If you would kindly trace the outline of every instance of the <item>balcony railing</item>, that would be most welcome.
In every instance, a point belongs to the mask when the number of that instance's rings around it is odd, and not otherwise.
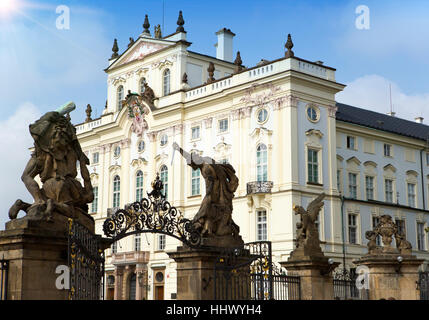
[[[151,254],[147,251],[133,251],[129,252],[125,252],[115,253],[112,256],[112,264],[116,265],[137,264],[147,264],[149,260],[149,255]]]
[[[255,182],[251,182],[247,183],[247,195],[253,194],[266,193],[271,193],[271,190],[273,186],[273,182],[271,181],[253,181]]]

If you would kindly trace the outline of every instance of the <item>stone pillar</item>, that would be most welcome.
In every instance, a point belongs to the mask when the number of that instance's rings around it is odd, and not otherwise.
[[[69,292],[66,288],[61,290],[56,288],[56,280],[62,274],[56,274],[56,268],[61,265],[68,266],[68,254],[67,219],[65,218],[63,222],[56,218],[54,222],[35,221],[18,219],[11,221],[6,224],[6,230],[0,232],[0,256],[9,262],[7,295],[9,300],[67,300]]]
[[[420,300],[420,292],[417,288],[417,284],[419,280],[419,274],[418,270],[423,261],[411,255],[389,254],[379,254],[377,255],[367,255],[353,262],[355,264],[359,266],[364,266],[368,267],[369,277],[369,300],[389,299],[402,300]],[[399,262],[398,257],[403,259]]]
[[[214,300],[214,281],[213,277],[215,264],[220,254],[220,251],[199,249],[191,249],[183,247],[177,247],[177,252],[167,252],[170,258],[174,259],[177,264],[177,300]]]
[[[115,283],[114,300],[122,300],[122,296],[123,286],[122,288],[123,281],[124,267],[120,266],[116,266],[115,273]]]
[[[286,262],[280,262],[281,265],[287,269],[288,275],[299,276],[300,280],[301,299],[306,300],[333,300],[333,293],[334,295],[332,272],[339,264],[334,262],[330,264],[328,258],[324,257],[303,257],[300,259],[290,259]]]

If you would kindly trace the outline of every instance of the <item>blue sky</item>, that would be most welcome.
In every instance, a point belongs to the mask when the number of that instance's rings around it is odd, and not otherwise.
[[[284,55],[284,46],[288,33],[292,34],[295,56],[314,61],[319,60],[337,69],[337,81],[348,85],[345,91],[337,96],[337,100],[382,112],[389,112],[389,85],[391,85],[394,109],[400,117],[411,119],[423,115],[429,122],[429,83],[427,79],[429,72],[429,1],[369,1],[287,1],[223,1],[165,0],[163,35],[175,32],[178,11],[183,10],[188,40],[193,43],[189,50],[215,56],[216,31],[224,27],[230,28],[236,35],[234,39],[234,50],[240,50],[244,65],[252,66],[262,59],[276,59]],[[70,100],[75,101],[78,107],[72,114],[73,123],[83,122],[85,106],[90,102],[97,117],[106,101],[106,76],[103,70],[107,65],[114,38],[118,38],[120,50],[126,49],[129,37],[137,38],[142,31],[144,15],[148,13],[152,32],[154,25],[163,23],[163,0],[144,1],[34,0],[0,0],[0,130],[0,143],[3,150],[11,150],[11,156],[2,159],[2,169],[7,172],[0,185],[0,220],[13,201],[22,193],[24,200],[30,200],[19,178],[29,156],[27,148],[33,144],[28,132],[28,124],[47,112]],[[70,8],[70,30],[56,30],[56,7],[63,4]],[[356,9],[360,4],[369,7],[370,30],[358,30],[355,25]],[[1,10],[2,4],[6,1],[21,5],[14,11]]]

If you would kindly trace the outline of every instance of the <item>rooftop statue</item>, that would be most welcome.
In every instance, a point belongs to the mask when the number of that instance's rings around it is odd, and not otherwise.
[[[195,228],[200,232],[203,237],[210,238],[229,238],[233,241],[242,241],[239,235],[239,227],[234,222],[232,218],[233,205],[232,202],[234,194],[238,187],[239,181],[234,169],[230,164],[224,164],[218,163],[210,157],[202,157],[195,153],[189,153],[185,151],[175,142],[173,145],[174,150],[178,150],[187,161],[187,164],[195,170],[200,169],[206,185],[206,194],[197,213],[192,221]],[[220,245],[221,241],[215,244]]]
[[[75,129],[71,123],[64,115],[68,114],[76,108],[74,102],[69,102],[55,111],[48,112],[35,122],[29,126],[30,133],[34,140],[34,151],[26,166],[21,178],[34,200],[33,204],[26,203],[18,199],[9,211],[10,220],[16,219],[19,211],[23,209],[27,214],[26,219],[51,221],[53,217],[53,211],[57,212],[68,217],[76,217],[81,213],[87,213],[88,209],[87,204],[92,202],[94,198],[90,177],[87,167],[89,160],[83,152],[77,138]],[[76,179],[77,173],[77,163],[79,163],[81,175],[83,179],[84,186]],[[39,176],[41,187],[34,179]]]

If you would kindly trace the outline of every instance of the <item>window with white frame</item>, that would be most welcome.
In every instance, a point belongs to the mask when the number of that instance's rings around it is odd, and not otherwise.
[[[145,142],[142,140],[140,140],[138,144],[138,151],[139,153],[144,151],[145,147]]]
[[[168,197],[168,169],[166,165],[163,165],[160,169],[160,179],[163,183],[163,190],[166,200]]]
[[[191,194],[192,196],[201,194],[200,193],[200,169],[195,169],[197,170],[192,170],[191,179]]]
[[[191,139],[194,140],[199,139],[200,137],[200,126],[196,126],[191,128]]]
[[[374,200],[374,177],[370,176],[366,176],[365,179],[366,197],[367,200]]]
[[[163,134],[161,137],[160,141],[160,145],[163,146],[165,146],[168,142],[168,138],[167,134]]]
[[[349,243],[354,244],[358,243],[357,242],[357,215],[353,214],[348,214],[348,237]]]
[[[122,108],[122,104],[124,99],[124,87],[121,85],[120,85],[117,90],[117,109],[119,112]]]
[[[408,202],[408,206],[413,207],[417,206],[416,205],[416,184],[412,183],[407,183],[407,190]]]
[[[115,208],[120,206],[120,178],[117,174],[114,178],[113,183],[113,205],[111,205]]]
[[[385,142],[384,147],[384,156],[389,157],[393,156],[392,155],[392,146],[390,144],[386,144]]]
[[[347,148],[352,150],[356,150],[356,138],[353,136],[347,136]]]
[[[257,120],[259,124],[261,124],[265,123],[268,117],[268,111],[264,108],[260,109],[257,113]]]
[[[425,232],[424,223],[420,222],[417,222],[417,246],[418,250],[425,250]]]
[[[220,120],[219,120],[218,124],[219,128],[219,132],[221,133],[229,131],[228,130],[228,119],[222,119]]]
[[[166,235],[162,234],[161,233],[158,237],[158,250],[165,250],[166,242]]]
[[[429,167],[429,153],[426,153],[426,163]]]
[[[256,219],[257,219],[256,223],[257,229],[257,241],[265,241],[268,239],[267,232],[267,215],[266,210],[258,210],[256,214]]]
[[[116,241],[114,242],[113,243],[111,247],[112,253],[114,253],[112,254],[117,253],[117,242]]]
[[[170,70],[168,69],[166,69],[163,74],[163,95],[168,95],[170,92]]]
[[[307,160],[308,178],[308,182],[313,183],[319,183],[319,173],[318,154],[318,150],[313,149],[309,148],[307,152]]]
[[[341,170],[337,170],[337,189],[340,193],[341,191]]]
[[[134,241],[134,250],[137,251],[141,251],[141,234],[135,234]]]
[[[348,175],[349,181],[349,197],[353,199],[357,199],[357,174],[353,173],[349,173]]]
[[[140,170],[139,170],[136,175],[136,201],[141,201],[143,197],[143,172]]]
[[[115,146],[114,151],[114,157],[117,158],[120,156],[121,150],[120,146]]]
[[[391,203],[393,203],[393,180],[389,179],[385,179],[385,201]]]
[[[377,216],[373,216],[372,219],[372,225],[373,229],[378,226],[378,225],[380,222],[380,218]],[[380,246],[381,244],[381,237],[379,234],[376,239],[376,245]]]
[[[264,182],[268,180],[267,173],[268,164],[267,161],[267,148],[265,144],[261,144],[259,145],[258,145],[256,154],[257,162],[256,167],[257,165],[257,181],[260,182]]]
[[[98,164],[99,162],[99,152],[95,152],[94,154],[93,152],[93,162],[91,163],[95,164]]]
[[[91,211],[92,213],[96,213],[98,210],[98,186],[94,186],[93,189],[94,199],[91,205]]]

